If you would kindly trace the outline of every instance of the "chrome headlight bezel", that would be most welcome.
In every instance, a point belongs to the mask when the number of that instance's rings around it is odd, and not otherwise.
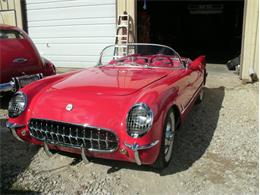
[[[153,122],[153,113],[149,106],[144,103],[138,103],[131,107],[131,108],[128,112],[126,120],[126,126],[128,135],[129,135],[134,138],[136,138],[140,137],[144,135],[151,129]],[[134,113],[135,112],[141,112],[144,116],[139,115]],[[139,119],[136,119],[136,117],[139,117]],[[141,121],[144,124],[140,124]]]
[[[15,93],[9,102],[8,109],[8,115],[10,118],[14,118],[19,116],[23,113],[27,106],[27,97],[23,92],[19,91]],[[20,99],[18,103],[18,101],[18,98],[22,98],[23,101],[20,101]],[[20,104],[20,105],[16,105],[19,104]],[[17,106],[18,106],[18,110],[17,107]]]

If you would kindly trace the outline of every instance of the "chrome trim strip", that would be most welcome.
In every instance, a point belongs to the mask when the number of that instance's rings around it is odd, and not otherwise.
[[[153,147],[159,143],[159,140],[155,140],[157,141],[153,141],[152,143],[144,145],[140,145],[136,143],[132,144],[129,144],[125,142],[124,143],[125,146],[131,149],[134,153],[135,160],[138,165],[141,165],[142,164],[139,154],[139,152],[137,151],[142,150],[149,149]]]
[[[194,95],[190,100],[187,105],[182,109],[184,110],[181,110],[181,114],[183,114],[190,106],[195,100],[196,102],[196,98],[198,97],[200,90],[204,87],[204,83],[203,85],[204,82],[202,82],[197,90],[194,94]]]
[[[23,140],[17,135],[16,130],[17,128],[21,128],[26,126],[25,125],[13,123],[11,123],[7,121],[6,123],[6,127],[10,129],[11,134],[18,140],[22,142],[24,142],[24,140]]]
[[[20,128],[27,126],[22,124],[12,123],[7,121],[6,123],[6,127],[10,129],[11,128],[15,128],[13,129]]]

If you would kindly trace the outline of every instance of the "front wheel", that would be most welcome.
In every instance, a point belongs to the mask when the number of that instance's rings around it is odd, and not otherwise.
[[[154,167],[160,170],[168,166],[170,161],[172,157],[173,150],[174,140],[176,129],[175,114],[173,110],[170,110],[167,115],[164,124],[163,133],[162,135],[160,152],[158,157],[156,161],[153,166]]]

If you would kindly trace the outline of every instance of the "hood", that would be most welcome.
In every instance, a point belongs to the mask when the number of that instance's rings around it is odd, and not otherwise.
[[[125,121],[125,113],[127,113],[137,98],[134,93],[143,88],[161,79],[173,70],[160,69],[112,67],[94,67],[77,72],[66,76],[43,89],[37,94],[33,96],[33,100],[31,100],[30,109],[32,111],[30,114],[30,118],[40,118],[81,124],[85,123],[91,126],[105,127],[113,130],[115,126],[119,127],[118,121]],[[71,111],[65,109],[70,103],[73,107]]]
[[[48,91],[68,91],[78,93],[90,93],[99,95],[122,96],[131,94],[164,77],[168,74],[166,70],[149,69],[139,68],[132,68],[94,67],[76,73],[52,85]]]

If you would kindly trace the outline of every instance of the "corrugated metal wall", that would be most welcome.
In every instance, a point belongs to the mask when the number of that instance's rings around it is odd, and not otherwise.
[[[23,28],[23,24],[21,6],[21,0],[0,0],[0,24],[6,24],[21,27],[19,28]]]
[[[29,35],[33,40],[42,55],[54,62],[56,66],[65,67],[69,66],[76,67],[86,67],[95,65],[97,63],[99,54],[102,48],[109,44],[114,44],[116,21],[116,0],[104,0],[100,1],[92,0],[27,0],[26,3]]]

